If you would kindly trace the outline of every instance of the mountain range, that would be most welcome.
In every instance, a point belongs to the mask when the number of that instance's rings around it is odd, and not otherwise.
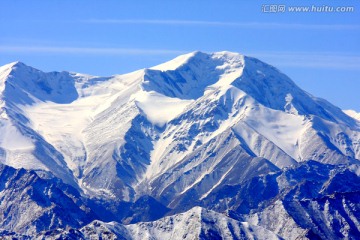
[[[0,202],[0,235],[6,237],[49,239],[115,239],[302,239],[356,239],[360,234],[360,122],[355,112],[344,111],[323,99],[314,96],[301,89],[288,77],[277,69],[257,59],[230,52],[203,53],[195,51],[154,67],[126,74],[102,77],[66,72],[43,72],[17,61],[0,67]]]

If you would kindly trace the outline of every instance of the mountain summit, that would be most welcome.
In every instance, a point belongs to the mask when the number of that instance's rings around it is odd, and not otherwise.
[[[151,221],[169,214],[187,211],[196,205],[224,213],[237,220],[247,221],[265,228],[282,237],[307,236],[333,237],[342,235],[351,236],[359,231],[355,219],[359,219],[353,204],[358,204],[358,199],[350,194],[360,190],[358,165],[360,158],[360,122],[325,100],[315,97],[301,89],[290,79],[277,69],[257,59],[230,52],[205,53],[193,52],[151,68],[109,77],[98,77],[75,73],[63,72],[45,73],[19,62],[6,65],[0,68],[0,162],[11,167],[34,171],[45,179],[57,179],[72,188],[101,220],[115,220],[124,222]],[[316,211],[301,201],[306,199],[308,204],[322,204],[321,199],[328,201],[333,212],[327,214],[324,220],[311,221],[300,224],[303,215],[296,211]],[[275,216],[273,211],[280,211],[277,221],[280,226],[287,218],[292,219],[291,228],[273,226],[266,218]],[[331,225],[337,213],[341,215],[348,226],[319,228],[319,224]],[[343,176],[354,183],[347,188],[336,185],[335,176]],[[338,202],[331,202],[332,196],[337,201],[348,201],[341,208],[351,208],[342,213]],[[44,222],[42,230],[52,230]],[[316,187],[313,193],[310,187],[310,183]],[[154,207],[162,210],[156,215]],[[253,191],[259,192],[261,196],[255,196]],[[121,212],[120,208],[129,209]]]

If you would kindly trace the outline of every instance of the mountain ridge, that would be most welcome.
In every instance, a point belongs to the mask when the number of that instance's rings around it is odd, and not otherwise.
[[[271,179],[270,189],[283,188],[274,176],[290,167],[298,168],[317,162],[319,168],[330,164],[338,167],[358,165],[360,158],[360,123],[329,102],[315,97],[296,86],[293,81],[277,69],[259,60],[236,53],[224,52],[211,53],[193,52],[152,68],[140,70],[127,74],[102,77],[66,72],[55,72],[45,73],[20,63],[14,63],[3,66],[0,70],[0,162],[13,167],[50,173],[76,189],[83,198],[99,203],[96,208],[108,210],[111,216],[122,215],[115,221],[136,221],[146,202],[153,207],[162,206],[162,215],[173,214],[188,210],[196,204],[205,204],[204,207],[227,211],[241,205],[240,209],[247,209],[246,203],[232,202],[226,210],[218,201],[228,201],[217,194],[226,190],[254,181]],[[268,208],[251,209],[256,212],[247,218],[252,219],[264,212],[273,214]],[[294,214],[289,207],[278,201],[277,205],[285,214]],[[314,229],[312,224],[297,226],[298,216],[293,215],[294,225],[301,229]],[[246,212],[233,210],[236,220],[241,219]],[[332,235],[326,230],[312,232],[323,237]],[[267,221],[259,222],[277,234],[278,229],[272,228]],[[265,196],[258,200],[266,207],[269,203]],[[119,214],[120,206],[134,209]],[[247,197],[240,192],[236,198],[242,201]],[[347,177],[358,181],[358,177],[348,172]],[[288,228],[281,236],[291,236]],[[331,179],[331,172],[324,172],[326,178]],[[355,198],[349,197],[350,202],[356,204]],[[357,191],[359,185],[352,185],[353,190]],[[151,216],[154,211],[150,208],[147,212]],[[284,197],[279,193],[274,192],[275,196]],[[122,220],[127,213],[131,215]],[[342,186],[335,186],[340,191]]]
[[[286,117],[287,121],[292,122],[299,116],[310,118],[311,130],[316,123],[327,132],[328,124],[324,120],[341,126],[345,125],[358,130],[358,125],[351,118],[328,103],[319,109],[319,100],[296,87],[292,81],[276,69],[256,59],[245,57],[236,53],[224,52],[210,54],[195,52],[180,57],[180,62],[176,59],[161,65],[161,71],[155,67],[124,75],[116,75],[112,78],[98,78],[89,76],[85,78],[78,74],[51,72],[48,81],[46,74],[18,62],[10,64],[11,71],[7,81],[13,82],[17,79],[21,84],[15,89],[25,89],[24,78],[29,82],[45,82],[49,87],[45,89],[41,83],[39,89],[29,84],[26,94],[14,92],[5,95],[5,103],[8,95],[17,96],[11,103],[11,109],[21,108],[15,116],[21,115],[24,122],[38,121],[41,112],[48,111],[47,105],[54,109],[60,109],[52,115],[68,114],[68,118],[73,119],[71,124],[77,122],[71,112],[71,108],[78,110],[88,117],[77,120],[78,124],[72,126],[67,135],[72,141],[69,146],[69,140],[61,140],[70,148],[77,146],[74,152],[64,153],[60,148],[65,148],[62,144],[57,148],[48,137],[56,152],[70,168],[70,172],[75,172],[75,177],[70,173],[67,179],[75,179],[84,174],[94,175],[98,170],[88,163],[100,156],[88,149],[102,147],[108,143],[94,144],[91,138],[96,135],[95,129],[105,129],[111,126],[103,116],[110,116],[112,110],[119,111],[122,121],[128,123],[120,127],[122,132],[131,131],[131,125],[137,123],[131,120],[136,118],[138,124],[147,124],[150,132],[146,133],[149,143],[141,148],[148,157],[144,158],[137,156],[139,162],[135,165],[121,159],[131,156],[133,162],[136,158],[132,155],[128,155],[129,149],[133,149],[125,134],[123,138],[109,133],[110,138],[117,142],[114,146],[114,153],[109,152],[104,155],[117,159],[117,163],[106,160],[103,164],[114,165],[118,170],[113,174],[129,174],[132,179],[146,169],[146,176],[154,175],[149,172],[152,164],[157,162],[156,158],[163,157],[152,145],[158,137],[163,145],[160,135],[166,135],[166,130],[176,127],[176,119],[182,118],[182,114],[195,114],[192,119],[196,119],[196,114],[215,114],[218,119],[205,124],[213,124],[209,131],[198,132],[202,135],[206,132],[213,133],[209,138],[196,135],[201,143],[231,126],[237,121],[263,136],[292,159],[282,166],[293,164],[303,158],[313,159],[313,157],[302,157],[292,149],[296,144],[296,138],[291,145],[276,140],[273,133],[265,133],[263,128],[272,129],[265,121],[263,127],[253,120],[245,121],[229,116],[243,111],[241,118],[247,118],[253,111],[256,115],[265,110],[267,116],[273,115],[275,122],[280,118]],[[124,185],[125,190],[124,194],[135,194],[131,186],[133,180],[126,182],[120,179],[119,184]],[[51,88],[62,88],[61,82],[70,85],[72,90],[65,89],[62,93],[48,94]],[[246,142],[240,131],[236,134],[241,137],[246,148],[253,150],[249,138]],[[41,102],[35,105],[47,107],[36,110],[30,107],[34,98]],[[196,108],[206,103],[200,113],[192,113],[192,109]],[[87,111],[85,108],[96,105],[99,110],[95,112]],[[51,118],[36,125],[49,125],[55,118]],[[213,103],[214,113],[207,111],[208,103]],[[43,138],[42,132],[55,130],[47,128],[41,131],[35,130]],[[329,143],[325,137],[324,143],[332,148],[333,142]],[[273,159],[269,156],[257,153],[257,156]],[[105,101],[104,106],[94,102],[99,100]],[[330,154],[344,154],[341,149]],[[52,135],[61,134],[65,126]],[[306,123],[299,118],[297,125]],[[28,123],[21,123],[27,127],[34,128]],[[79,133],[73,131],[80,128],[84,128]],[[254,106],[256,110],[249,110],[249,106]],[[246,109],[237,107],[241,103]],[[69,90],[77,93],[68,95]],[[18,103],[20,98],[28,99]],[[279,114],[275,111],[281,111],[286,114]],[[177,148],[186,146],[181,143]],[[218,109],[223,109],[219,116]],[[165,132],[158,129],[165,127]],[[132,132],[137,134],[143,130]],[[63,94],[68,99],[62,99]],[[32,110],[22,115],[28,109]],[[360,153],[353,153],[354,157]],[[75,138],[69,135],[80,136]],[[63,162],[61,168],[65,168]],[[321,121],[316,120],[319,116]],[[140,181],[141,177],[136,177]]]

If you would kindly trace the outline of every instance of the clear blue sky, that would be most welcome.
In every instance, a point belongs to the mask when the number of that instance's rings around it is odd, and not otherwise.
[[[325,1],[313,0],[231,0],[213,1],[209,0],[155,1],[119,1],[62,0],[36,1],[2,0],[0,11],[0,65],[19,60],[27,64],[45,71],[66,70],[105,76],[122,73],[159,64],[180,54],[196,50],[208,52],[227,50],[254,56],[275,66],[288,75],[301,87],[314,95],[325,98],[341,108],[360,110],[360,0],[329,0]],[[313,6],[350,6],[354,8],[354,12],[307,12],[299,13],[290,12],[289,7],[296,6]],[[261,10],[269,11],[273,4],[285,5],[285,12],[269,13]]]

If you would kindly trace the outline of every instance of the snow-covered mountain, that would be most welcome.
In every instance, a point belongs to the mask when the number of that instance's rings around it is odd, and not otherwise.
[[[359,197],[360,191],[360,169],[358,164],[348,165],[328,165],[313,161],[307,161],[296,167],[286,168],[273,174],[262,175],[236,185],[229,185],[214,192],[197,204],[221,212],[227,211],[230,216],[252,224],[262,226],[287,239],[307,238],[334,239],[356,239],[360,234],[360,202]]]
[[[96,215],[86,204],[78,191],[70,186],[63,183],[55,178],[31,171],[27,171],[23,169],[16,169],[0,164],[0,228],[31,235],[43,231],[59,228],[76,227],[80,227],[88,223],[92,220],[96,219]]]
[[[281,177],[292,169],[300,172],[303,166],[309,166],[318,185],[316,198],[327,198],[344,199],[334,193],[350,194],[359,191],[359,185],[355,184],[345,189],[338,185],[331,194],[319,191],[326,185],[321,179],[331,180],[338,169],[349,166],[355,169],[360,159],[360,122],[325,100],[317,98],[301,89],[285,75],[275,68],[256,59],[235,53],[225,52],[211,53],[193,52],[152,68],[110,77],[98,77],[75,73],[63,72],[45,73],[19,62],[13,63],[0,67],[0,163],[19,169],[35,170],[41,174],[49,173],[72,187],[100,220],[113,220],[134,223],[138,221],[152,221],[164,216],[187,211],[198,205],[221,212],[231,211],[232,217],[262,226],[285,238],[296,236],[308,237],[312,234],[321,237],[333,236],[328,232],[334,231],[329,216],[337,219],[338,215],[331,213],[319,222],[331,225],[325,230],[315,221],[310,224],[299,224],[299,219],[287,204],[289,189],[298,187],[290,201],[295,202],[301,197],[306,196],[307,190],[299,187],[306,179],[301,174],[296,178]],[[253,219],[264,217],[277,215],[279,223],[288,217],[294,220],[292,229],[282,228],[282,232],[267,221]],[[342,234],[350,231],[350,235],[359,230],[358,215],[349,213],[346,221],[348,228],[336,227]],[[264,184],[270,192],[255,196],[251,192],[254,187],[250,183],[269,180],[272,184]],[[350,171],[343,174],[355,181],[359,181],[358,174]],[[334,170],[317,174],[316,168],[326,168],[335,165]],[[355,196],[347,206],[352,206],[360,200]],[[224,197],[230,189],[234,190],[231,197]],[[276,215],[277,207],[283,210],[284,214]],[[11,224],[6,230],[17,231]],[[253,207],[254,198],[260,204]],[[311,204],[318,204],[318,200],[312,200]],[[313,230],[316,225],[320,230]]]
[[[153,222],[144,222],[128,225],[124,225],[114,222],[105,223],[100,221],[95,221],[79,229],[72,229],[43,232],[37,235],[34,239],[132,239],[136,240],[151,239],[157,240],[168,239],[257,239],[266,239],[270,240],[281,239],[279,236],[261,227],[244,222],[240,222],[233,219],[229,218],[222,214],[197,207],[195,207],[186,212],[163,218]]]

